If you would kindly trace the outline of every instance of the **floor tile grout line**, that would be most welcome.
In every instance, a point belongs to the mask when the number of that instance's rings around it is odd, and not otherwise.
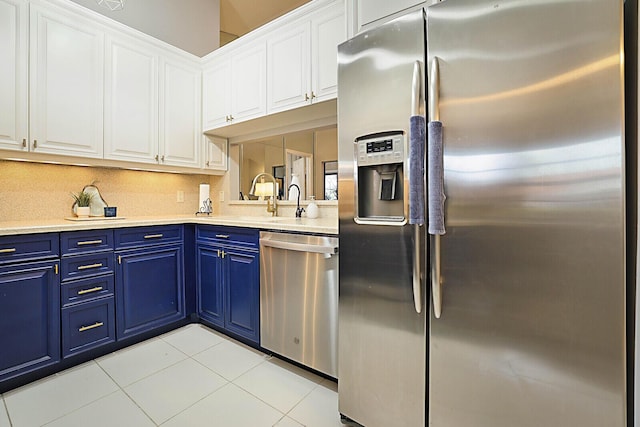
[[[97,361],[95,358],[96,363],[105,374],[117,385],[119,389],[137,408],[141,410],[144,415],[155,425],[158,426],[158,425],[151,417],[127,392],[124,388],[124,387],[119,384]]]
[[[230,384],[233,384],[229,381],[227,381],[227,382],[209,393],[201,398],[194,402],[190,405],[179,412],[173,415],[169,418],[165,420],[161,423],[155,425],[159,426],[165,424],[174,418],[188,410],[194,406],[198,403],[214,394]]]
[[[112,395],[118,392],[120,390],[115,390],[102,396],[81,406],[74,409],[69,412],[63,414],[47,421],[43,424],[40,425],[44,427],[58,420],[74,413],[100,400],[107,397]]]
[[[5,413],[9,422],[9,427],[12,427],[13,425],[11,418],[5,398],[4,394],[1,394],[0,397],[2,400],[3,408],[4,406]]]

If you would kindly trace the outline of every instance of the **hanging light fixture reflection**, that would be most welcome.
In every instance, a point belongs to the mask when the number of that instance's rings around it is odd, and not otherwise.
[[[124,1],[126,0],[96,0],[98,4],[112,11],[122,10],[124,6]]]

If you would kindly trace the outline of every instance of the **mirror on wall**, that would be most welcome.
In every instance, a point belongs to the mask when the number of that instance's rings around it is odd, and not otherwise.
[[[233,200],[254,200],[258,198],[249,194],[253,179],[257,174],[265,172],[275,176],[278,186],[278,197],[282,200],[288,200],[290,196],[288,188],[292,181],[300,185],[300,200],[306,200],[313,196],[318,200],[337,200],[337,127],[332,127],[295,132],[243,142],[237,145],[237,158],[238,170],[237,175],[239,191],[233,196]]]

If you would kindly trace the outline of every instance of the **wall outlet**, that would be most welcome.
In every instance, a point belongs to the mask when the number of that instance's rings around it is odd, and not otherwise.
[[[224,202],[224,191],[219,191],[219,200],[220,202]]]
[[[177,197],[176,201],[179,203],[183,203],[184,201],[184,191],[182,190],[178,190],[177,193]]]

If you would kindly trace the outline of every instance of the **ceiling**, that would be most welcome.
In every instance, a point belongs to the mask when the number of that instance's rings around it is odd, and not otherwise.
[[[235,37],[239,37],[264,24],[306,3],[311,0],[265,0],[261,1],[249,0],[220,0],[220,31],[231,35]]]

